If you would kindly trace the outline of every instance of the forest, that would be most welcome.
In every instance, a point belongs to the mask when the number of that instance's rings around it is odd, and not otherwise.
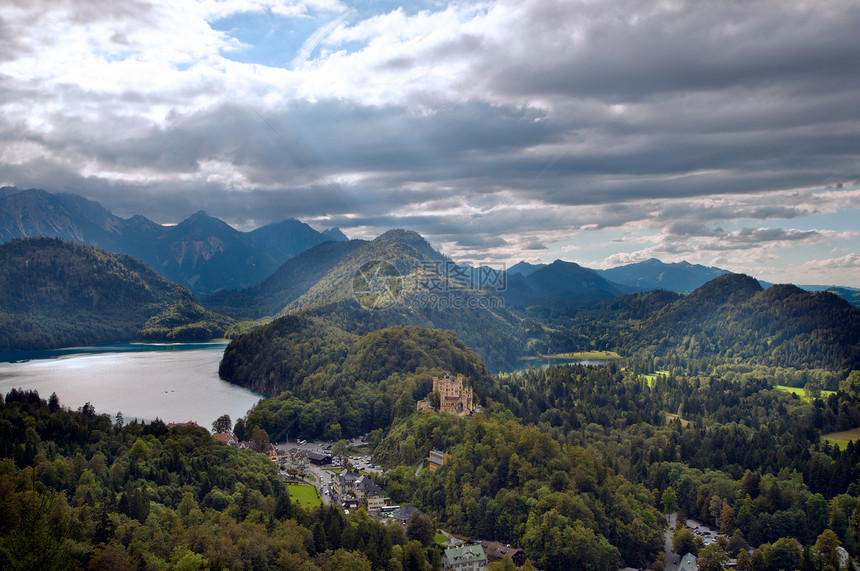
[[[11,241],[0,245],[0,325],[4,333],[0,338],[0,351],[80,346],[136,340],[194,341],[222,337],[234,320],[205,309],[187,289],[168,281],[136,258],[46,237]]]
[[[217,442],[204,428],[176,427],[170,429],[159,420],[144,424],[96,414],[89,404],[74,412],[62,406],[54,394],[46,401],[35,392],[14,390],[0,400],[0,568],[41,570],[98,569],[290,569],[308,571],[437,570],[440,554],[425,530],[433,528],[425,522],[411,520],[406,529],[371,518],[361,508],[347,515],[338,507],[305,508],[291,501],[287,487],[266,455],[249,450],[241,451]]]
[[[741,558],[741,569],[784,569],[786,538],[799,542],[794,569],[820,569],[812,551],[823,534],[856,555],[860,536],[860,448],[852,443],[843,448],[827,443],[822,434],[860,427],[860,372],[831,367],[775,366],[769,358],[738,357],[714,352],[708,367],[700,367],[692,340],[668,355],[655,344],[637,348],[635,356],[601,366],[567,365],[490,375],[475,354],[450,333],[413,327],[393,327],[358,336],[347,334],[320,317],[289,316],[239,340],[226,352],[223,364],[239,383],[268,382],[275,395],[250,412],[248,419],[269,431],[335,439],[369,432],[376,461],[389,468],[380,482],[395,503],[412,502],[446,528],[469,537],[490,538],[522,546],[536,568],[566,570],[573,555],[588,569],[661,566],[666,512],[675,511],[721,529],[735,540],[720,552],[738,556],[737,544],[752,546]],[[483,406],[483,412],[466,419],[433,412],[414,413],[414,403],[432,391],[431,377],[446,372],[463,373]],[[447,451],[451,462],[434,472],[416,472],[432,448]],[[758,284],[734,295],[741,300],[714,302],[719,307],[761,295]],[[775,388],[779,383],[805,386],[803,397]],[[729,341],[742,326],[728,322],[720,335]],[[664,313],[677,302],[655,293]],[[816,364],[843,366],[850,361],[825,358]],[[712,552],[690,539],[688,550]],[[835,320],[853,318],[853,308]],[[680,304],[671,311],[692,311]],[[818,301],[832,303],[833,297],[823,296]],[[797,331],[811,330],[800,322]],[[837,315],[843,302],[835,301]]]
[[[707,546],[683,529],[676,530],[678,549],[701,554],[709,569],[723,569],[726,556],[736,557],[739,570],[826,569],[837,546],[860,556],[860,445],[832,445],[824,435],[860,427],[860,311],[832,293],[808,293],[792,286],[762,287],[749,276],[725,275],[684,296],[655,290],[596,304],[452,311],[402,304],[371,312],[350,297],[354,266],[374,255],[411,265],[430,245],[394,234],[364,246],[331,246],[331,269],[320,282],[309,261],[296,260],[298,286],[276,301],[296,311],[265,324],[238,324],[201,306],[188,291],[163,280],[134,259],[57,241],[13,241],[0,251],[10,271],[1,273],[0,326],[37,346],[75,340],[97,343],[123,336],[180,340],[236,332],[221,361],[219,376],[269,396],[232,427],[261,441],[295,438],[339,440],[367,434],[375,461],[388,470],[376,479],[395,503],[413,503],[430,518],[405,530],[373,519],[361,510],[347,514],[335,508],[303,508],[291,501],[286,485],[265,456],[220,445],[203,429],[138,423],[96,414],[90,405],[74,412],[33,392],[12,390],[0,404],[0,568],[261,569],[438,569],[439,549],[420,529],[442,527],[460,536],[496,540],[523,547],[533,569],[563,570],[575,559],[580,569],[662,568],[667,513],[695,518],[723,532],[731,539]],[[432,396],[432,377],[463,374],[482,408],[469,419],[416,409],[415,402]],[[624,358],[601,366],[565,365],[513,372],[521,355],[592,349],[614,350]],[[225,293],[211,299],[247,318],[282,283],[241,295]],[[432,473],[423,466],[431,448],[447,451],[449,462]],[[421,287],[413,275],[398,286]]]
[[[818,569],[813,548],[825,532],[854,555],[860,545],[860,448],[851,442],[844,450],[821,439],[821,433],[859,424],[860,371],[851,373],[832,396],[805,401],[756,378],[736,383],[658,375],[654,382],[611,365],[554,367],[501,377],[486,400],[491,411],[468,420],[435,413],[419,413],[395,425],[375,450],[378,458],[397,468],[385,474],[386,489],[396,500],[413,502],[452,527],[480,537],[491,536],[522,545],[539,569],[565,569],[563,554],[583,546],[575,537],[577,522],[618,550],[614,559],[632,567],[661,565],[663,513],[677,511],[736,538],[733,545],[720,547],[737,557],[737,545],[753,546],[746,569]],[[413,467],[433,448],[446,450],[452,457],[448,465],[430,474],[415,475]],[[777,554],[786,537],[802,545],[792,566],[786,568]],[[598,541],[576,555],[594,555],[587,568],[609,569]],[[540,537],[564,538],[549,549]],[[686,549],[695,553],[704,547],[691,539]]]

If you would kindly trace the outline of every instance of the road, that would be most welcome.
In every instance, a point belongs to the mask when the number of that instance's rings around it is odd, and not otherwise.
[[[678,571],[680,567],[680,563],[675,563],[676,553],[675,555],[672,549],[672,539],[674,531],[674,527],[676,522],[676,513],[668,514],[669,528],[664,532],[665,538],[665,545],[666,563],[664,571]]]

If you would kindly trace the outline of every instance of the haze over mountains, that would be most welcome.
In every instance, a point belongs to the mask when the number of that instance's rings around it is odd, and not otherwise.
[[[314,245],[327,241],[347,239],[336,229],[320,232],[297,220],[289,219],[248,232],[241,232],[200,210],[176,226],[162,226],[140,215],[125,219],[117,217],[97,203],[73,194],[52,194],[43,190],[2,187],[0,191],[0,243],[16,238],[49,237],[95,246],[111,251],[131,255],[147,264],[171,281],[187,287],[198,296],[226,288],[237,289],[254,285],[268,277],[286,260]]]
[[[324,242],[349,240],[337,229],[318,231],[295,219],[289,219],[248,232],[239,231],[200,210],[176,226],[163,226],[139,215],[126,219],[117,217],[96,202],[68,193],[50,193],[43,190],[2,187],[0,191],[0,243],[16,238],[49,237],[90,245],[136,257],[173,282],[186,286],[196,295],[205,296],[224,290],[256,289],[243,295],[264,295],[274,287],[261,282],[280,279],[273,276],[284,262]],[[592,303],[628,293],[656,289],[687,293],[729,270],[681,262],[673,264],[651,259],[606,270],[584,268],[574,263],[558,260],[551,264],[518,263],[510,267],[504,281],[508,291],[502,294],[507,303],[525,306],[553,299],[566,303]],[[803,285],[809,291],[831,290],[855,304],[860,303],[860,290],[846,287]],[[306,268],[316,265],[315,255],[324,268],[333,252],[323,249],[309,253],[303,261]],[[461,267],[461,271],[472,272],[471,282],[486,278],[497,270]],[[294,300],[289,296],[269,301],[272,309],[284,299]]]
[[[517,369],[523,357],[588,350],[615,350],[624,355],[663,356],[682,350],[690,362],[705,369],[730,360],[838,370],[860,366],[860,310],[830,292],[811,293],[789,285],[765,289],[752,277],[732,274],[717,277],[686,296],[663,290],[624,294],[624,286],[609,282],[594,272],[568,262],[555,262],[524,277],[516,273],[507,284],[488,272],[486,282],[468,283],[475,278],[436,252],[418,233],[393,229],[370,242],[356,241],[320,244],[287,262],[277,273],[254,289],[218,292],[203,301],[204,309],[185,288],[172,284],[135,259],[86,246],[41,238],[11,241],[1,246],[0,274],[6,275],[4,304],[0,311],[13,350],[148,338],[177,339],[224,335],[233,325],[233,320],[298,316],[324,336],[363,335],[388,327],[406,325],[454,331],[494,372]],[[252,330],[259,322],[247,322],[233,334],[247,330],[251,340],[243,343],[267,354],[278,354],[281,337],[268,337],[271,328]],[[310,358],[315,348],[301,344],[300,354]]]

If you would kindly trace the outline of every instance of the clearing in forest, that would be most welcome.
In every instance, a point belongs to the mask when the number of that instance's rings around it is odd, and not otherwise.
[[[855,442],[860,441],[860,428],[856,428],[850,430],[828,434],[822,436],[822,438],[826,440],[832,444],[836,444],[842,450],[846,449],[848,442],[853,441]]]
[[[314,486],[305,484],[299,484],[295,485],[288,485],[287,488],[290,495],[293,501],[298,501],[301,505],[314,507],[315,506],[321,505],[322,502],[317,490]]]

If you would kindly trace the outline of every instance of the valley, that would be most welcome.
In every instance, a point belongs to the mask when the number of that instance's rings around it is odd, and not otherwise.
[[[45,385],[7,387],[0,411],[2,433],[0,563],[14,569],[35,556],[28,530],[37,529],[40,568],[84,568],[109,558],[132,568],[439,569],[446,547],[435,543],[436,533],[521,547],[526,569],[566,570],[575,559],[584,569],[665,568],[668,521],[694,519],[722,533],[714,543],[678,528],[669,532],[686,551],[706,558],[715,551],[745,569],[816,568],[815,548],[833,539],[852,556],[860,552],[860,448],[852,439],[860,427],[860,309],[835,293],[782,285],[764,286],[752,277],[683,265],[672,270],[705,279],[691,290],[668,291],[646,277],[659,262],[644,263],[641,276],[600,273],[566,262],[501,270],[454,265],[415,231],[391,230],[372,240],[326,240],[306,248],[248,287],[196,294],[130,256],[52,238],[17,238],[0,245],[0,321],[6,333],[1,350],[14,351],[144,339],[173,342],[227,336],[229,341],[217,355],[217,382],[265,399],[229,416],[237,447],[217,443],[203,425],[170,427],[150,414],[122,422]],[[287,455],[294,440],[328,441],[333,456],[349,457],[347,441],[360,436],[368,460],[335,477],[349,503],[307,501],[266,453],[273,442]],[[206,398],[211,389],[190,386],[175,404]],[[393,506],[410,506],[423,514],[398,523]],[[156,388],[156,371],[131,382],[144,390]],[[463,384],[450,394],[438,388],[447,375]],[[178,385],[195,364],[174,364]],[[493,570],[513,568],[513,559],[490,561]],[[95,370],[80,361],[84,379]],[[348,487],[360,479],[363,493]],[[84,384],[69,372],[67,382]]]

